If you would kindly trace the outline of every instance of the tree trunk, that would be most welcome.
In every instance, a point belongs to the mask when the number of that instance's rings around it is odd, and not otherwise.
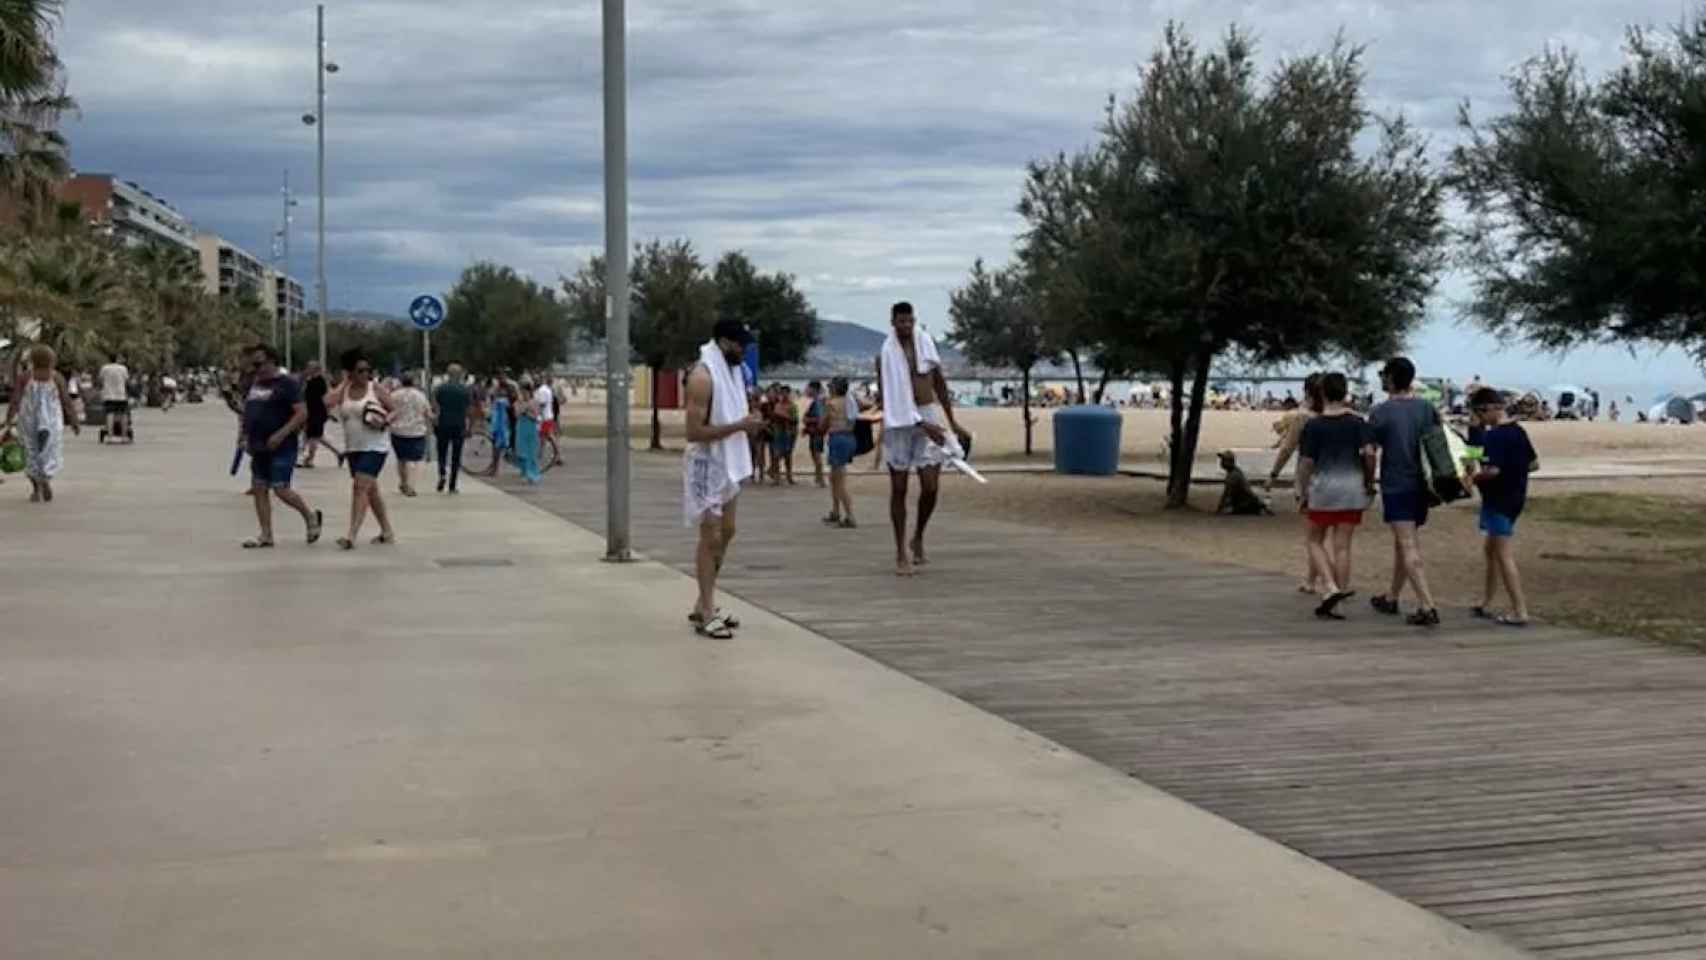
[[[1022,415],[1024,419],[1025,441],[1025,455],[1030,458],[1033,454],[1033,428],[1030,407],[1030,367],[1025,367],[1021,369],[1022,381]]]
[[[1199,439],[1213,352],[1203,347],[1196,359],[1189,411],[1185,424],[1182,448],[1174,450],[1174,468],[1171,474],[1168,507],[1172,509],[1187,507],[1195,454]],[[1175,412],[1179,408],[1175,402]]]
[[[1170,428],[1168,454],[1168,508],[1175,507],[1174,492],[1176,479],[1181,473],[1180,452],[1184,447],[1184,380],[1186,367],[1183,360],[1170,361],[1168,372],[1170,387],[1169,401],[1170,413]]]
[[[651,438],[649,449],[655,451],[662,450],[661,435],[661,424],[659,414],[659,377],[662,367],[652,366],[650,372]]]
[[[1077,387],[1077,392],[1073,404],[1082,404],[1085,396],[1085,384],[1080,356],[1077,350],[1069,351],[1073,363]]]
[[[1112,371],[1104,367],[1101,373],[1097,388],[1094,393],[1094,401],[1097,405],[1101,405],[1104,401],[1105,395],[1105,391],[1110,379]]]

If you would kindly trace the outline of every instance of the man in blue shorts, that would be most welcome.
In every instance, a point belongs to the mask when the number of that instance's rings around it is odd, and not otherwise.
[[[260,530],[260,536],[243,544],[244,549],[264,549],[274,547],[271,494],[300,514],[307,526],[307,543],[314,544],[320,537],[324,519],[319,511],[313,511],[290,486],[298,449],[297,434],[308,420],[306,404],[298,384],[279,370],[280,357],[272,346],[263,344],[251,349],[253,377],[246,394],[242,415],[244,436],[251,459],[253,500]]]
[[[1482,388],[1470,400],[1476,426],[1471,430],[1471,444],[1482,448],[1481,465],[1474,479],[1482,498],[1479,527],[1485,536],[1485,587],[1482,604],[1472,611],[1479,618],[1490,619],[1504,626],[1525,627],[1530,617],[1512,546],[1516,524],[1525,506],[1529,475],[1539,468],[1538,457],[1524,428],[1509,420],[1504,398],[1496,389]],[[1494,616],[1489,610],[1501,579],[1511,603],[1511,612]]]
[[[1423,471],[1421,446],[1424,435],[1441,424],[1440,414],[1431,402],[1414,395],[1415,366],[1409,359],[1395,356],[1381,371],[1382,384],[1389,398],[1374,408],[1368,422],[1380,451],[1379,480],[1384,519],[1393,533],[1394,565],[1389,591],[1371,599],[1371,605],[1382,614],[1397,615],[1400,611],[1400,596],[1406,582],[1413,588],[1419,603],[1417,611],[1406,619],[1412,626],[1433,627],[1440,623],[1438,611],[1426,579],[1418,532],[1427,522],[1431,498]]]

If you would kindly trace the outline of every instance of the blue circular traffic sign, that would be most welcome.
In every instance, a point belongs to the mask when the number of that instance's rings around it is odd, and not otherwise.
[[[433,330],[442,324],[446,315],[446,308],[442,299],[432,294],[423,294],[412,301],[409,308],[409,317],[414,326],[423,331]]]

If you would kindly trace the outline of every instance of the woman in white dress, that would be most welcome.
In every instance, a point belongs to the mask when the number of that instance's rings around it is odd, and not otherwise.
[[[350,350],[342,356],[342,365],[347,374],[342,384],[330,392],[326,401],[329,412],[340,419],[346,439],[345,460],[352,475],[352,508],[347,536],[336,541],[342,549],[352,551],[369,508],[380,524],[381,532],[372,543],[389,545],[397,542],[379,486],[378,479],[391,448],[389,429],[395,417],[391,396],[374,381],[372,364],[360,350]]]
[[[0,436],[7,435],[15,422],[26,454],[26,474],[32,485],[31,502],[51,502],[53,498],[52,480],[62,469],[62,441],[65,426],[70,426],[74,432],[80,432],[80,427],[71,417],[74,408],[64,378],[55,370],[56,354],[47,345],[39,344],[29,350],[30,371],[20,377],[12,392],[10,407]]]

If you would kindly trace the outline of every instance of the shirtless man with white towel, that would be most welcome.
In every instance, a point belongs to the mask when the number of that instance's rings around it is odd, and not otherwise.
[[[748,329],[738,321],[723,320],[716,325],[712,339],[701,347],[699,358],[687,379],[685,428],[688,444],[684,458],[684,514],[687,526],[699,528],[696,567],[699,598],[689,618],[699,635],[717,639],[731,639],[740,621],[715,608],[716,581],[736,530],[736,504],[742,483],[753,475],[750,437],[764,425],[761,417],[749,413],[747,397],[740,371],[745,348],[753,339]]]
[[[941,469],[949,457],[949,429],[957,438],[959,447],[965,446],[969,435],[957,423],[936,346],[926,331],[918,330],[912,304],[901,301],[891,309],[891,330],[876,361],[883,406],[882,452],[891,477],[891,512],[896,548],[896,574],[907,578],[928,562],[924,547],[924,534],[937,502]],[[909,474],[916,469],[921,488],[916,529],[909,543],[907,536],[907,502]]]

